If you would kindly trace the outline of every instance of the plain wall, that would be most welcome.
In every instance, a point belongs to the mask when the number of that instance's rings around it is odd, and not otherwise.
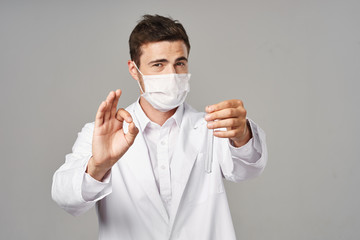
[[[226,188],[238,239],[255,240],[303,239],[316,240],[359,239],[360,235],[360,173],[359,109],[360,51],[360,2],[356,0],[302,1],[269,0],[209,1],[93,1],[8,1],[0,0],[0,144],[1,162],[0,239],[97,239],[97,219],[94,209],[79,217],[73,217],[62,210],[52,201],[50,192],[53,174],[63,163],[83,125],[93,121],[99,104],[111,90],[120,88],[124,91],[118,106],[125,107],[137,99],[139,92],[137,83],[130,76],[127,69],[129,34],[141,16],[146,13],[169,16],[179,20],[187,30],[192,46],[190,54],[191,89],[187,102],[202,112],[206,105],[234,98],[242,99],[250,117],[266,131],[269,154],[268,166],[260,177],[237,184],[226,182]]]

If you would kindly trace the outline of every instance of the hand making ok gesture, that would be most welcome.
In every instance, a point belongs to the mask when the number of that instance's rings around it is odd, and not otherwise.
[[[94,178],[100,181],[111,168],[125,153],[133,143],[139,130],[136,127],[129,112],[122,108],[117,110],[118,101],[121,95],[121,89],[109,93],[105,101],[102,102],[99,107],[96,116],[92,144],[92,156],[88,164],[86,172],[90,174]],[[128,132],[126,135],[123,130],[123,123],[124,119],[129,125]]]

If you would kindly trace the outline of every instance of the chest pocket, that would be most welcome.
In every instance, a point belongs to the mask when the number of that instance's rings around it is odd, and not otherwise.
[[[186,193],[184,197],[184,204],[201,204],[214,197],[216,197],[216,194],[221,194],[225,192],[224,187],[222,180],[221,171],[219,165],[215,160],[212,164],[212,172],[208,173],[205,171],[206,157],[205,153],[200,152],[198,155],[193,167],[186,190],[185,189]]]

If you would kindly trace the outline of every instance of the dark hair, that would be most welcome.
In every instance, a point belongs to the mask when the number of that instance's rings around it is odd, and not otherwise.
[[[135,27],[132,32],[129,38],[130,57],[137,65],[140,69],[141,46],[148,43],[152,42],[165,41],[172,41],[183,40],[187,48],[188,54],[190,50],[190,45],[188,37],[186,32],[184,28],[181,23],[176,20],[158,15],[144,15]]]

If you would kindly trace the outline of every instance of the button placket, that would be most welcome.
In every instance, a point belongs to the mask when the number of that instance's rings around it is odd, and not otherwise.
[[[160,137],[159,142],[157,145],[157,154],[159,170],[159,179],[160,193],[161,195],[164,200],[171,198],[171,186],[170,182],[169,157],[169,147],[168,142],[169,128],[165,126],[162,126],[160,130]]]

